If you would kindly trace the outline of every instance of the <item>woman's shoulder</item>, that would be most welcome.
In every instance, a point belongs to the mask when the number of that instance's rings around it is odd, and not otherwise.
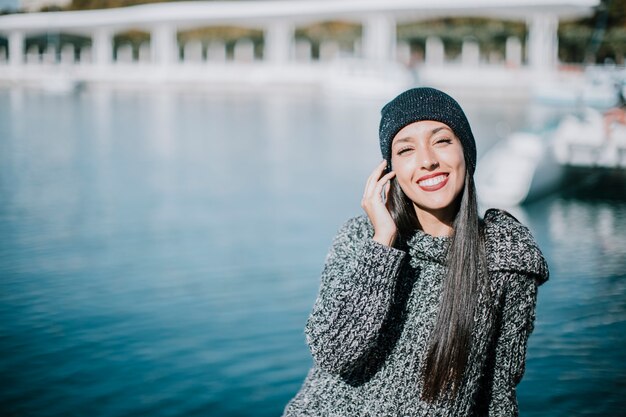
[[[356,249],[364,245],[364,244],[370,237],[374,236],[374,229],[367,216],[363,215],[351,217],[342,224],[337,231],[333,240],[333,248],[343,247]]]
[[[328,256],[337,256],[354,258],[355,254],[371,259],[388,259],[402,257],[404,256],[404,252],[392,247],[381,244],[373,240],[374,232],[374,228],[369,218],[365,215],[361,215],[350,218],[342,224],[335,237],[330,251]]]
[[[485,246],[488,267],[490,271],[517,272],[535,279],[539,285],[548,280],[549,274],[547,263],[530,230],[507,211],[498,209],[488,209],[484,216]]]
[[[349,218],[341,225],[335,237],[335,241],[339,240],[343,241],[362,242],[372,237],[374,233],[374,229],[369,219],[366,215],[357,215]]]

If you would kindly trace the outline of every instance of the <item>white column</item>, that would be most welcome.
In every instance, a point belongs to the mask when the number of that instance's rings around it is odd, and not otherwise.
[[[19,66],[23,64],[24,60],[24,36],[23,32],[16,31],[9,34],[9,62],[11,66]]]
[[[311,61],[312,55],[312,46],[310,41],[306,39],[300,39],[295,42],[295,61],[307,62]]]
[[[395,59],[396,45],[396,22],[391,16],[387,16],[383,14],[369,16],[363,23],[363,44],[364,58],[372,60],[382,60],[389,61]]]
[[[535,70],[551,70],[555,69],[558,61],[558,40],[557,36],[558,24],[558,20],[557,16],[548,14],[534,14],[528,21],[528,40],[527,45],[528,63],[531,68]]]
[[[254,44],[251,40],[244,38],[237,40],[234,46],[234,53],[233,55],[234,61],[241,62],[250,62],[254,61]]]
[[[184,62],[195,63],[199,63],[203,61],[202,52],[203,47],[201,42],[198,40],[192,40],[185,43],[184,48]]]
[[[26,63],[29,64],[40,64],[41,62],[41,58],[42,58],[39,50],[39,46],[35,44],[31,44],[28,48],[26,54]]]
[[[214,62],[226,62],[226,46],[224,42],[215,40],[210,42],[207,48],[207,61]]]
[[[112,63],[113,55],[113,39],[112,32],[108,29],[99,29],[94,33],[92,43],[92,57],[97,66],[107,66]]]
[[[116,51],[116,63],[123,63],[127,64],[133,62],[133,45],[129,43],[118,44]]]
[[[138,61],[142,63],[149,63],[151,59],[151,46],[150,42],[143,42],[139,45],[138,52]]]
[[[461,61],[463,66],[478,66],[480,62],[480,51],[479,44],[475,41],[471,39],[464,39],[462,45]]]
[[[61,63],[66,64],[74,64],[75,62],[75,46],[72,44],[66,44],[62,46],[61,50],[60,59]]]
[[[510,67],[516,68],[520,66],[522,61],[522,46],[520,41],[516,36],[511,36],[506,39],[505,54],[505,61],[507,66]]]
[[[91,63],[93,62],[92,47],[90,46],[85,46],[79,50],[79,62],[80,64]]]
[[[442,41],[439,37],[434,36],[430,36],[426,39],[425,48],[425,60],[427,65],[431,65],[440,66],[444,64],[445,56],[444,45]]]
[[[48,44],[45,49],[42,58],[43,63],[46,64],[56,64],[57,62],[57,50],[56,45],[52,44]]]
[[[411,48],[409,43],[405,41],[398,43],[396,50],[396,55],[397,61],[407,66],[411,64]]]
[[[179,54],[178,53],[177,32],[176,27],[170,24],[160,24],[151,30],[151,37],[152,59],[154,63],[165,66],[178,61]]]
[[[332,40],[325,40],[320,43],[319,48],[319,61],[330,61],[336,59],[339,55],[339,49],[340,51],[339,45],[336,41]]]
[[[284,21],[275,21],[265,29],[264,38],[264,60],[276,63],[280,63],[289,61],[292,55],[292,46],[294,42],[294,29],[291,23]]]

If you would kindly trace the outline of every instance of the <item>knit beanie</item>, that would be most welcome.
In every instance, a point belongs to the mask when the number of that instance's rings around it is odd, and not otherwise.
[[[457,101],[445,93],[436,89],[427,87],[412,88],[402,93],[385,105],[381,111],[381,118],[379,130],[380,146],[383,158],[387,160],[389,167],[391,162],[391,146],[393,138],[402,128],[414,122],[425,120],[430,120],[444,123],[451,128],[462,144],[466,163],[469,172],[473,175],[476,165],[476,147],[474,138],[467,118]]]

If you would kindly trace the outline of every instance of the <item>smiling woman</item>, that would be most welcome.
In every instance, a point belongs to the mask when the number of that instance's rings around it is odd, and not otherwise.
[[[391,162],[397,183],[410,200],[415,204],[417,217],[424,231],[433,235],[448,235],[458,207],[456,201],[463,188],[466,169],[461,142],[447,125],[440,122],[424,120],[409,124],[400,130],[393,141]],[[445,224],[439,220],[444,218]],[[440,226],[445,226],[441,231]]]
[[[524,373],[527,341],[534,327],[537,288],[548,279],[547,265],[530,232],[511,215],[499,210],[488,210],[483,219],[479,218],[473,176],[476,165],[476,147],[472,132],[464,112],[455,100],[443,92],[430,88],[415,88],[402,93],[383,108],[379,134],[383,160],[368,178],[361,204],[366,214],[347,221],[335,239],[326,260],[318,296],[305,328],[306,338],[314,360],[314,365],[297,395],[286,406],[284,416],[348,415],[353,416],[518,416],[516,388]]]

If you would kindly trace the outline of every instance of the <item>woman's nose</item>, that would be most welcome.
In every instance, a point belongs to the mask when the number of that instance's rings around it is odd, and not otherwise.
[[[425,169],[430,170],[437,168],[439,164],[436,157],[435,153],[430,149],[425,147],[421,153],[420,158],[420,163],[421,167]]]

